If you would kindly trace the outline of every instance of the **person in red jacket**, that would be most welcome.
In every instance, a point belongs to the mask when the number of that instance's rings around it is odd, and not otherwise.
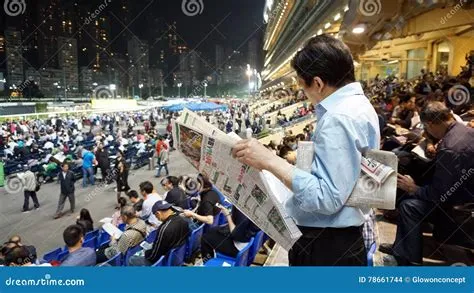
[[[163,136],[160,135],[159,138],[158,142],[156,144],[156,157],[159,157],[160,155],[160,153],[163,148],[165,144],[164,139],[163,141]]]

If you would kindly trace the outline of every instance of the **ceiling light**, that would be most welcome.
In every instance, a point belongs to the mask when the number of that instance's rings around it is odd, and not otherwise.
[[[356,26],[355,26],[352,31],[355,34],[360,34],[364,33],[366,29],[366,25],[364,24],[360,24]]]
[[[338,21],[341,17],[341,14],[339,13],[334,16],[334,21]]]
[[[323,33],[322,29],[319,29],[317,33],[317,35],[321,35]]]
[[[350,8],[346,5],[344,9],[344,12],[347,12],[349,9]]]
[[[324,28],[326,29],[330,28],[331,24],[329,22],[325,24]]]

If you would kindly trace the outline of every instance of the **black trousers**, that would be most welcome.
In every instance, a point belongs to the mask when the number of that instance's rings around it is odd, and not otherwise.
[[[35,191],[30,191],[24,190],[24,199],[23,210],[29,210],[29,197],[30,199],[30,196],[33,201],[35,209],[36,207],[37,209],[40,205]]]
[[[64,207],[66,199],[69,199],[70,207],[71,212],[74,212],[75,206],[75,197],[74,193],[69,194],[65,194],[61,193],[59,199],[56,215],[59,215],[62,211]]]
[[[201,251],[204,262],[209,259],[215,257],[214,251],[218,252],[231,257],[236,257],[239,251],[235,246],[233,241],[230,236],[230,232],[228,226],[222,227],[218,226],[210,229],[207,233],[203,234],[201,241]]]
[[[323,228],[303,227],[299,226],[303,235],[293,246],[289,252],[289,262],[290,266],[367,266],[367,255],[362,233],[362,226],[358,227],[336,228]]]

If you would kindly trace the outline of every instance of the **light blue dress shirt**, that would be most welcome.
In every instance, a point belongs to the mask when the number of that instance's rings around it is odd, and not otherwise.
[[[292,184],[294,195],[287,200],[285,207],[288,212],[295,220],[298,225],[309,227],[332,227],[337,228],[353,226],[360,226],[365,222],[364,213],[361,209],[344,206],[356,183],[361,170],[360,166],[362,154],[371,149],[379,149],[380,135],[378,117],[374,109],[364,94],[360,83],[354,82],[339,89],[319,103],[316,107],[317,125],[312,138],[315,144],[315,151],[311,173],[306,172],[296,168],[293,173]]]

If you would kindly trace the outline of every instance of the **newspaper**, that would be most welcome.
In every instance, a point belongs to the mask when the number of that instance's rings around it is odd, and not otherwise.
[[[361,171],[360,176],[354,188],[345,205],[360,208],[377,208],[390,210],[395,208],[396,192],[397,180],[396,176],[398,165],[398,159],[394,153],[376,150],[370,150],[362,157],[361,164]],[[312,163],[314,156],[314,150],[306,146],[303,150],[298,148],[297,159],[297,167],[302,168],[298,163],[298,157],[303,157]],[[283,191],[281,192],[290,192],[290,194],[280,195],[284,200],[292,195],[291,191]],[[272,180],[270,175],[268,175],[268,180]],[[313,141],[309,143],[314,145]]]
[[[215,186],[223,193],[225,197],[261,229],[284,248],[289,250],[302,234],[293,220],[285,211],[281,202],[277,197],[275,190],[270,189],[263,173],[246,165],[239,163],[231,154],[233,145],[240,139],[232,135],[228,135],[213,126],[194,113],[184,109],[183,113],[175,122],[173,134],[178,150],[182,152],[195,168],[208,177]]]
[[[299,141],[298,144],[297,155],[297,159],[296,164],[297,168],[309,173],[311,170],[314,154],[314,143],[309,141]]]

